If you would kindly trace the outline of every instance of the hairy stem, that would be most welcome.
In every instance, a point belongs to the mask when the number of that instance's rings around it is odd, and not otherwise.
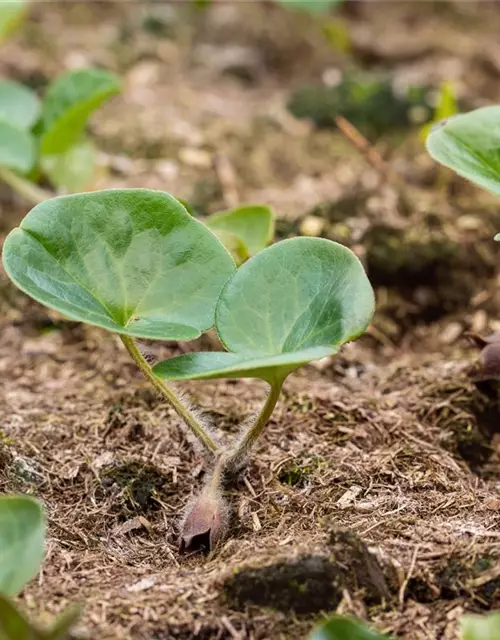
[[[281,392],[284,380],[280,380],[271,384],[270,392],[262,409],[254,422],[234,447],[226,459],[226,468],[230,468],[237,469],[247,456],[249,452],[261,434],[275,407]]]
[[[217,492],[221,487],[223,480],[223,476],[227,466],[227,455],[221,454],[217,459],[208,483],[212,491]]]
[[[53,194],[39,187],[5,167],[0,167],[0,179],[7,184],[17,193],[32,204],[35,205],[40,203],[52,197]]]
[[[176,395],[173,390],[154,374],[150,366],[140,352],[134,339],[129,336],[123,335],[119,335],[127,350],[143,374],[153,385],[156,389],[171,405],[193,434],[204,446],[210,452],[216,454],[220,450],[219,446],[195,417]]]

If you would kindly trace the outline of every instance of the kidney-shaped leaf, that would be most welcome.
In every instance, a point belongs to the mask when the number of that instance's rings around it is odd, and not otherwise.
[[[431,156],[440,163],[452,169],[461,176],[480,186],[496,195],[500,195],[500,106],[489,106],[461,115],[455,116],[435,127],[427,138],[427,148]]]
[[[34,139],[30,132],[4,121],[0,120],[0,166],[8,167],[22,173],[26,173],[33,167],[36,156],[36,148]]]
[[[36,122],[40,113],[40,103],[36,94],[31,90],[19,83],[3,79],[0,83],[0,121],[5,121],[17,127],[25,129],[30,129]]]
[[[13,496],[0,497],[0,593],[7,596],[13,596],[18,594],[26,583],[38,573],[43,558],[44,548],[45,518],[41,505],[35,500],[26,496]]]
[[[466,615],[461,620],[461,640],[498,640],[500,637],[500,613],[494,613],[486,616],[472,615]]]
[[[159,363],[154,368],[156,375],[169,379],[232,377],[259,377],[271,382],[284,377],[300,365],[336,352],[340,345],[357,337],[364,332],[372,317],[374,309],[373,291],[363,268],[357,257],[347,248],[325,239],[301,237],[280,242],[266,249],[240,267],[222,291],[216,310],[216,326],[220,339],[230,353],[208,353],[188,354]]]
[[[42,108],[43,133],[41,141],[41,154],[59,154],[64,152],[80,139],[90,114],[112,96],[120,91],[120,82],[115,75],[101,69],[81,69],[67,72],[58,77],[48,89]]]
[[[247,254],[251,256],[256,254],[263,249],[272,241],[274,234],[274,224],[275,216],[273,211],[270,207],[263,205],[246,205],[235,209],[214,214],[208,217],[205,222],[207,226],[217,233],[223,233],[230,234],[237,237],[246,249]],[[221,237],[224,243],[224,236]]]
[[[334,616],[323,625],[314,630],[312,634],[309,636],[309,640],[389,640],[387,636],[383,636],[371,630],[367,627],[359,622],[342,616]]]
[[[5,269],[16,285],[36,300],[74,319],[100,326],[115,332],[153,339],[189,340],[194,338],[213,325],[216,302],[222,288],[235,269],[231,256],[216,237],[201,223],[190,216],[179,202],[168,193],[138,189],[105,191],[57,197],[36,206],[6,239],[3,258]]]

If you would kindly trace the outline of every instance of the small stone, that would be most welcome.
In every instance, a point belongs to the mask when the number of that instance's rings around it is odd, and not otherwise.
[[[320,236],[323,231],[325,226],[325,222],[322,218],[315,216],[307,216],[301,223],[299,229],[302,236],[316,237]]]
[[[177,177],[179,173],[179,168],[178,164],[172,161],[168,160],[164,160],[155,164],[155,170],[158,175],[163,179],[167,180],[171,180]]]
[[[199,149],[185,147],[179,150],[178,156],[180,161],[184,164],[193,168],[206,169],[212,166],[212,155],[206,151]]]
[[[489,510],[496,511],[500,510],[500,499],[498,498],[490,498],[486,500],[484,504],[485,508]]]
[[[463,332],[463,328],[461,324],[457,322],[451,322],[446,326],[442,332],[439,337],[439,341],[443,344],[449,345],[453,343],[460,337]]]
[[[157,582],[157,578],[153,576],[147,577],[142,579],[136,583],[126,587],[127,591],[132,593],[136,593],[144,591],[151,588]]]
[[[479,333],[483,332],[486,328],[488,323],[488,318],[486,312],[483,310],[478,310],[474,315],[472,320],[471,329],[474,332]]]
[[[357,496],[361,493],[362,487],[358,485],[353,485],[337,500],[336,505],[341,509],[345,509],[349,507],[355,500]]]
[[[27,339],[23,342],[22,353],[26,355],[53,355],[59,352],[62,346],[62,337],[60,331],[52,331],[37,338]]]
[[[471,215],[462,215],[457,220],[457,224],[458,228],[464,231],[474,231],[482,228],[484,224],[482,220],[475,216]]]

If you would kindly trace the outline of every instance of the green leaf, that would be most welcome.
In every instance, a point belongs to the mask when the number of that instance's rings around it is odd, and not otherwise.
[[[309,640],[389,640],[387,636],[379,634],[371,630],[367,627],[359,622],[342,616],[334,616],[323,625],[319,627],[309,636]]]
[[[4,595],[0,594],[0,640],[42,640],[43,637],[17,609]]]
[[[461,176],[496,195],[500,195],[500,105],[481,108],[463,115],[459,115],[451,118],[435,128],[427,138],[427,148],[430,154],[435,160],[452,169]]]
[[[221,243],[203,224],[192,217],[176,199],[164,192],[139,189],[125,189],[64,196],[48,200],[34,208],[25,218],[19,227],[10,233],[4,244],[3,260],[6,271],[15,284],[34,299],[72,319],[94,324],[115,332],[146,338],[169,340],[190,340],[213,325],[216,302],[223,286],[235,269],[234,261]]]
[[[114,74],[98,69],[85,69],[66,72],[58,77],[48,89],[42,107],[43,133],[41,140],[41,152],[45,155],[64,153],[81,138],[89,117],[92,113],[107,100],[120,91],[120,82]]]
[[[31,133],[9,123],[4,121],[0,120],[0,166],[4,166],[25,173],[29,171],[34,165],[36,157],[36,148],[35,141]]]
[[[250,257],[248,249],[246,245],[240,237],[232,233],[221,230],[212,230],[215,234],[231,254],[237,265],[239,265]]]
[[[314,15],[325,13],[330,9],[341,5],[346,0],[277,0],[277,2],[289,8],[305,11]]]
[[[41,505],[35,500],[26,496],[9,496],[0,497],[0,593],[9,596],[17,595],[22,589],[24,585],[38,573],[43,558],[44,548],[45,518]]]
[[[35,123],[39,116],[41,107],[39,99],[35,93],[21,84],[13,81],[3,80],[0,83],[0,121],[3,121],[23,129],[30,129]]]
[[[443,120],[451,117],[457,114],[458,110],[458,107],[453,83],[449,81],[443,81],[441,84],[438,104],[434,113],[431,121],[422,127],[420,132],[421,138],[425,141],[435,125],[440,123]]]
[[[40,160],[40,165],[43,171],[54,186],[67,191],[74,192],[84,189],[90,185],[94,174],[94,161],[95,149],[91,140],[82,138],[82,140],[76,143],[65,152],[59,154],[41,155]]]
[[[27,0],[2,0],[0,3],[0,44],[6,39],[22,20],[27,8]]]
[[[274,235],[275,221],[275,216],[273,211],[270,207],[263,205],[247,205],[227,211],[214,214],[209,217],[205,220],[205,224],[216,233],[224,233],[238,237],[249,256],[254,255],[265,248],[273,239]],[[224,243],[223,236],[221,238]]]
[[[293,352],[253,358],[245,354],[240,354],[224,352],[198,352],[190,353],[159,363],[152,368],[157,376],[173,380],[255,377],[272,382],[275,378],[275,371],[291,372],[303,364],[337,353],[338,348],[325,346],[318,346]]]
[[[30,623],[8,598],[0,594],[0,640],[67,640],[70,636],[70,632],[80,615],[81,611],[80,607],[76,606],[70,607],[59,616],[53,626],[48,630],[41,630]]]
[[[219,299],[216,314],[216,326],[220,339],[229,353],[186,354],[157,364],[154,368],[155,375],[168,379],[228,377],[258,377],[271,382],[283,378],[302,364],[337,352],[340,345],[354,339],[364,332],[372,317],[374,309],[373,291],[361,263],[348,248],[325,239],[300,237],[280,242],[266,249],[240,267],[224,288]]]
[[[486,616],[472,615],[465,615],[461,620],[461,640],[498,640],[500,637],[500,613],[494,613]]]

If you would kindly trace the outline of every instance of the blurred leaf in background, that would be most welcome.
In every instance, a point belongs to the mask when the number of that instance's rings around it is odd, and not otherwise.
[[[1,0],[0,5],[0,45],[15,29],[22,20],[27,9],[28,4],[26,0]]]
[[[38,573],[43,557],[44,551],[45,517],[41,505],[36,500],[26,496],[9,495],[0,497],[0,593],[7,596],[14,596],[18,594],[26,583]]]
[[[324,23],[322,27],[325,38],[331,48],[344,54],[350,53],[352,49],[352,44],[351,37],[348,25],[345,21],[339,18],[329,18]]]
[[[438,101],[432,120],[422,127],[420,134],[422,140],[425,142],[433,127],[443,120],[455,115],[458,113],[458,106],[454,86],[451,81],[446,81],[441,84],[439,94]]]
[[[206,219],[205,223],[221,240],[230,251],[237,262],[240,263],[264,249],[274,239],[275,223],[275,214],[271,207],[264,205],[245,205],[231,210],[213,214]]]
[[[333,616],[324,624],[316,628],[309,637],[309,640],[391,640],[386,636],[373,631],[363,624],[355,620],[341,616]]]
[[[428,100],[429,89],[425,87],[410,86],[404,91],[396,91],[390,77],[384,75],[360,73],[345,74],[336,86],[314,85],[301,87],[294,92],[288,102],[288,108],[295,117],[311,119],[319,128],[335,128],[335,117],[341,115],[366,135],[380,135],[398,128],[406,127],[416,123],[415,120],[421,123],[431,118],[432,110]]]
[[[500,636],[500,613],[496,612],[486,616],[472,615],[467,615],[462,618],[461,623],[461,640],[499,640]]]
[[[332,8],[339,6],[345,2],[345,0],[276,0],[278,3],[283,5],[288,8],[304,11],[315,15],[325,13],[329,11]]]

